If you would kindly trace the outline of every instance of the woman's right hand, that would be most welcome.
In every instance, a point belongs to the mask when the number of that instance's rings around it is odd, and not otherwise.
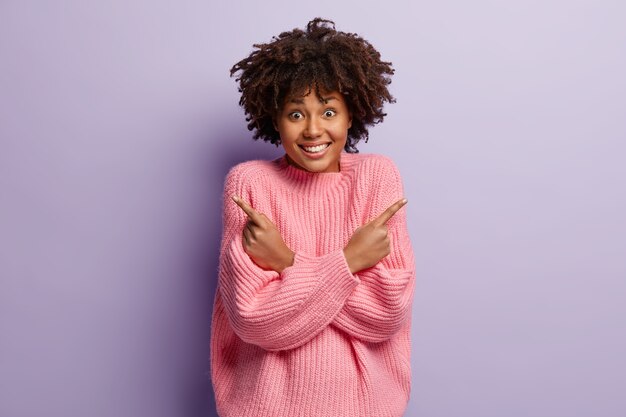
[[[407,199],[403,198],[393,204],[377,217],[364,225],[356,229],[343,251],[350,270],[353,274],[359,271],[373,266],[390,253],[390,240],[388,234],[388,228],[386,223],[392,218],[394,214],[407,203]]]
[[[257,211],[253,208],[244,200],[236,196],[232,196],[233,200],[248,216],[248,220],[242,232],[242,242],[244,250],[257,265],[266,270],[273,270],[280,273],[286,268],[293,265],[295,254],[287,246],[274,223],[264,214]]]

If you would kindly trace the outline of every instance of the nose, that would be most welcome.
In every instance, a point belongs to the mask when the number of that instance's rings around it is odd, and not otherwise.
[[[320,121],[314,117],[310,117],[307,121],[303,134],[305,137],[314,138],[321,136],[323,132],[322,126]]]

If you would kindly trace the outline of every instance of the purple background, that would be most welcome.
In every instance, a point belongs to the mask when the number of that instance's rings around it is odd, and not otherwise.
[[[251,51],[251,45],[320,16],[335,19],[338,29],[364,35],[397,67],[392,89],[397,101],[360,151],[387,154],[395,160],[404,177],[418,278],[413,315],[413,393],[406,416],[427,417],[621,417],[626,415],[626,163],[626,51],[625,6],[622,1],[448,0],[397,5],[373,1],[296,3],[272,0],[257,2],[146,1],[0,1],[0,417],[190,417],[215,415],[208,371],[210,321],[218,257],[222,180],[229,167],[240,161],[281,155],[272,145],[252,141],[239,106],[235,82],[227,75],[231,65]]]

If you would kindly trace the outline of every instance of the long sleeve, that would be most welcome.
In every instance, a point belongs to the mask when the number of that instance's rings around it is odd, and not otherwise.
[[[293,265],[287,268],[280,274],[274,271],[266,271],[257,266],[243,250],[242,241],[242,231],[246,221],[245,213],[231,201],[230,196],[239,195],[250,201],[251,195],[244,185],[244,176],[240,171],[231,171],[226,179],[224,198],[224,226],[219,275],[219,291],[230,323],[235,333],[245,342],[257,345],[267,350],[282,350],[293,349],[306,343],[329,325],[342,308],[346,300],[360,281],[350,273],[342,251],[335,251],[319,257],[296,253]]]
[[[391,240],[391,253],[374,266],[356,273],[361,283],[348,298],[343,308],[334,321],[334,325],[354,337],[367,342],[379,342],[389,339],[410,321],[415,279],[414,257],[406,223],[405,207],[393,216],[388,223],[388,229]],[[388,162],[379,167],[379,177],[381,181],[377,189],[372,206],[372,217],[377,215],[403,196],[402,182],[397,168],[389,160],[381,159]]]

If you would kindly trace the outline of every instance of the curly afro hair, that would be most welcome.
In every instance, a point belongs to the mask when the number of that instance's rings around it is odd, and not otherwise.
[[[361,139],[368,140],[368,127],[381,122],[386,115],[383,111],[384,102],[396,102],[387,87],[394,72],[391,62],[382,62],[379,52],[366,40],[356,34],[337,31],[333,21],[317,18],[309,22],[305,31],[298,29],[282,33],[269,43],[252,45],[255,49],[251,54],[234,65],[230,71],[231,77],[237,73],[241,97],[239,103],[244,109],[249,130],[255,130],[253,139],[262,139],[278,146],[281,139],[273,124],[288,96],[298,95],[303,96],[313,90],[321,100],[321,91],[339,91],[345,99],[352,116],[352,125],[349,130],[345,148],[347,152],[358,152],[356,145]]]

